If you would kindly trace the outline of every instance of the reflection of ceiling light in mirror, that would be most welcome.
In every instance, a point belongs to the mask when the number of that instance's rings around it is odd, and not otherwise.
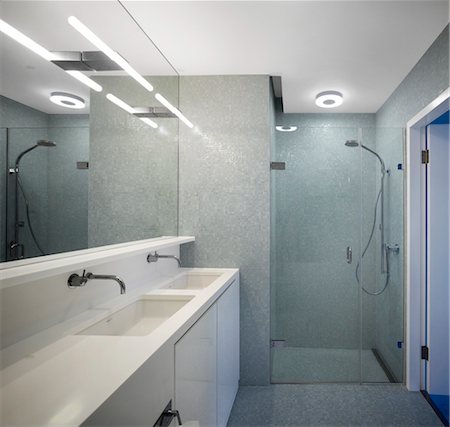
[[[69,24],[74,28],[94,45],[99,49],[113,61],[115,62],[125,71],[146,89],[151,92],[153,90],[153,86],[132,67],[125,59],[112,49],[87,27],[80,21],[74,16],[70,16],[68,19]]]
[[[156,92],[155,97],[162,105],[163,105],[167,108],[174,114],[190,128],[193,128],[194,126],[183,114],[166,99],[160,94]]]
[[[343,94],[337,91],[325,91],[320,93],[316,96],[316,102],[315,100],[316,105],[322,108],[334,108],[340,106],[343,102]]]
[[[57,105],[62,106],[68,108],[77,109],[81,109],[85,107],[85,103],[84,99],[78,96],[69,93],[61,92],[52,92],[50,96],[50,101]]]
[[[54,55],[49,51],[25,35],[4,21],[0,19],[0,31],[7,35],[16,41],[48,61],[52,60]]]
[[[84,74],[79,71],[73,70],[68,70],[67,73],[73,77],[97,92],[101,92],[103,90],[102,86],[97,83]]]
[[[142,121],[153,128],[158,128],[158,124],[152,120],[148,118],[144,117],[141,117],[140,120]]]
[[[114,95],[110,93],[109,92],[106,96],[108,100],[109,100],[127,112],[131,114],[134,114],[134,108],[129,105]]]
[[[297,130],[297,126],[276,126],[276,130],[280,132],[293,132]]]

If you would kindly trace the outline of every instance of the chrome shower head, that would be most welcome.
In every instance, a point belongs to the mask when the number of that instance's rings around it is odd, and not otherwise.
[[[359,145],[358,141],[354,140],[348,140],[345,142],[345,146],[350,147],[358,147]]]
[[[57,145],[52,141],[46,140],[42,139],[44,140],[38,140],[36,144],[37,146],[48,147],[54,147]]]
[[[25,150],[21,153],[19,155],[16,160],[15,165],[15,169],[17,173],[19,165],[19,164],[23,156],[35,149],[39,147],[54,147],[57,145],[52,141],[47,140],[41,139],[43,140],[38,140],[35,145]]]

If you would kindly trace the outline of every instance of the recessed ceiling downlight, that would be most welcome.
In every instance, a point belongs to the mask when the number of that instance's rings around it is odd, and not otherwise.
[[[297,126],[289,126],[283,125],[285,126],[276,126],[276,130],[280,132],[293,132],[297,130]]]
[[[77,109],[81,109],[85,107],[85,103],[84,99],[78,96],[69,93],[61,92],[52,92],[50,96],[50,101],[60,106],[68,108]]]
[[[337,91],[326,91],[319,93],[316,97],[316,102],[315,100],[316,105],[322,108],[334,108],[340,106],[343,102],[343,94]]]

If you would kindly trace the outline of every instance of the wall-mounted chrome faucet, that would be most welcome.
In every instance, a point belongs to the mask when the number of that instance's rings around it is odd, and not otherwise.
[[[173,255],[162,255],[158,254],[156,251],[153,253],[148,254],[147,258],[147,262],[149,263],[153,263],[158,261],[158,259],[163,258],[173,259],[177,261],[179,267],[181,268],[182,266],[181,262],[179,258]]]
[[[89,271],[86,275],[84,270],[82,275],[75,273],[69,276],[67,284],[69,288],[76,288],[80,287],[85,286],[88,280],[96,280],[94,279],[103,280],[112,280],[116,281],[119,285],[121,294],[125,294],[126,290],[126,286],[123,280],[119,276],[113,275],[96,275],[90,272]]]

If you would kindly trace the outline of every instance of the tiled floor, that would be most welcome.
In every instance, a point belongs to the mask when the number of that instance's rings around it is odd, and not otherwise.
[[[241,387],[239,391],[229,420],[228,427],[243,427],[258,426],[262,427],[325,426],[398,426],[406,427],[427,426],[441,426],[443,425],[420,393],[409,392],[402,386],[395,384],[370,385],[330,384],[296,385],[286,384],[278,384],[269,386]]]
[[[361,355],[362,357],[362,370],[360,364],[360,352],[356,349],[308,348],[289,347],[273,348],[272,377],[272,383],[279,383],[352,382],[359,382],[362,375],[362,382],[390,382],[371,350],[363,350]]]

